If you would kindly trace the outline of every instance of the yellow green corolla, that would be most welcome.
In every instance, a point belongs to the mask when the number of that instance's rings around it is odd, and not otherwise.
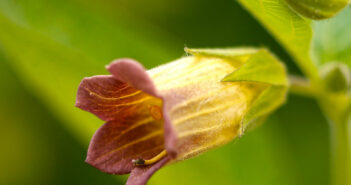
[[[131,173],[127,183],[131,185],[143,185],[153,173],[163,165],[183,160],[197,155],[210,149],[224,144],[243,134],[245,130],[261,122],[275,109],[284,102],[287,88],[286,72],[284,66],[266,50],[262,49],[242,48],[244,49],[208,50],[187,50],[191,55],[146,71],[137,61],[129,59],[119,59],[106,66],[111,75],[96,76],[83,79],[78,90],[76,106],[93,113],[106,122],[95,134],[90,144],[86,161],[93,166],[105,172],[115,174],[122,174]]]
[[[241,121],[251,103],[262,91],[268,85],[264,84],[256,84],[248,82],[220,82],[224,77],[237,69],[233,64],[220,58],[200,57],[190,56],[162,66],[153,69],[148,72],[156,87],[159,95],[165,99],[170,100],[165,105],[164,110],[168,115],[176,134],[177,144],[176,149],[178,154],[177,160],[188,158],[215,146],[221,145],[230,141],[240,133]]]

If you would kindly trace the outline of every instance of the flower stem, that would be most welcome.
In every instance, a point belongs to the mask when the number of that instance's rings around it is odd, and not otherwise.
[[[349,120],[342,122],[336,122],[330,121],[330,126],[331,150],[332,148],[331,159],[331,185],[351,185],[351,153],[350,149],[351,147],[349,125]]]
[[[296,94],[301,96],[314,97],[315,93],[314,89],[311,86],[310,82],[306,79],[302,77],[291,75],[289,75],[289,79],[290,85],[289,92]]]

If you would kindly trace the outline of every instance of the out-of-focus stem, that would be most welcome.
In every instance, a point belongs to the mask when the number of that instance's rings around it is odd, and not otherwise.
[[[291,75],[289,75],[289,78],[290,86],[289,90],[291,93],[303,96],[312,97],[315,95],[315,91],[314,90],[311,86],[310,82],[306,79],[302,77]]]
[[[348,94],[338,93],[324,92],[324,95],[321,91],[317,99],[324,113],[328,120],[330,129],[331,159],[331,185],[351,185],[351,146],[350,136],[351,113],[350,104],[351,100]]]
[[[336,122],[330,121],[330,130],[331,144],[332,154],[331,152],[332,157],[331,179],[332,185],[351,185],[351,151],[350,132],[350,120],[340,122]]]

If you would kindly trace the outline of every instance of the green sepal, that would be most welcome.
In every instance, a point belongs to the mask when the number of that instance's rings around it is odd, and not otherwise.
[[[287,90],[287,86],[276,86],[272,85],[268,87],[267,87],[256,99],[248,110],[242,122],[243,127],[242,125],[243,130],[245,130],[249,128],[255,127],[260,124],[259,120],[264,119],[271,113],[285,102],[286,98]]]
[[[195,49],[185,48],[184,51],[195,56],[203,56],[227,58],[235,58],[239,57],[248,56],[256,53],[260,50],[259,48],[247,47],[239,47],[241,48],[236,48],[218,49]]]
[[[241,133],[239,134],[243,135],[244,133],[244,131],[250,131],[255,129],[262,125],[267,119],[268,117],[268,115],[265,116],[257,117],[252,120],[248,123],[247,123],[245,128],[243,127],[242,126]],[[244,121],[243,120],[242,125],[244,125]]]
[[[242,122],[242,130],[253,128],[257,126],[266,119],[268,115],[285,102],[288,86],[287,72],[283,64],[274,56],[264,49],[262,49],[251,55],[248,59],[242,66],[232,73],[225,77],[222,81],[226,82],[243,81],[249,82],[264,83],[269,85],[254,101],[251,106],[246,113]]]
[[[191,49],[185,48],[185,51],[196,56],[209,57],[216,57],[226,59],[235,66],[239,68],[233,72],[225,77],[222,81],[226,82],[233,81],[243,81],[258,82],[267,84],[276,85],[287,86],[288,82],[285,68],[283,64],[279,62],[280,61],[267,50],[259,48],[239,48],[217,49]],[[240,64],[240,66],[237,65]]]
[[[288,83],[286,70],[283,64],[278,61],[278,59],[271,54],[265,49],[262,49],[251,55],[245,63],[235,71],[225,77],[222,81],[226,82],[233,81],[246,81],[264,83],[272,85],[287,86]]]
[[[248,47],[239,47],[241,48],[237,48],[217,49],[194,49],[184,48],[185,52],[191,54],[195,56],[206,57],[216,57],[224,59],[228,59],[232,64],[233,65],[237,67],[242,65],[250,56],[256,53],[260,50],[258,48]]]
[[[233,72],[225,77],[222,81],[245,81],[265,83],[267,84],[287,86],[288,83],[285,66],[274,56],[267,50],[262,48],[253,48],[248,47],[244,48],[239,48],[217,49],[193,49],[185,48],[185,51],[195,56],[206,57],[216,57],[225,59],[233,65],[239,68]]]
[[[248,109],[242,121],[242,133],[245,130],[254,128],[261,124],[268,116],[268,115],[285,102],[288,86],[288,82],[287,73],[284,65],[273,55],[267,49],[253,48],[243,48],[221,49],[186,49],[186,51],[196,56],[205,57],[216,57],[224,59],[236,66],[237,64],[241,64],[235,71],[224,77],[223,82],[246,82],[266,84],[266,88],[262,91],[252,103]]]

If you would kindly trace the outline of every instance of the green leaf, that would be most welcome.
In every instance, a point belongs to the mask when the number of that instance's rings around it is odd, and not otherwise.
[[[312,80],[318,79],[318,73],[311,59],[310,54],[310,47],[312,36],[312,29],[310,25],[310,21],[302,18],[289,8],[283,0],[239,0],[240,3],[249,11],[266,27],[268,31],[272,33],[275,37],[285,48],[295,60],[295,61],[304,73]]]
[[[334,18],[323,21],[314,22],[313,26],[314,30],[313,46],[312,50],[314,58],[319,65],[322,65],[328,62],[341,62],[351,67],[351,5],[343,11]]]
[[[295,11],[308,18],[318,20],[322,19],[326,19],[334,16],[340,11],[347,6],[349,0],[319,0],[321,1],[313,0],[286,0],[286,3],[288,3],[290,7],[294,9]]]

